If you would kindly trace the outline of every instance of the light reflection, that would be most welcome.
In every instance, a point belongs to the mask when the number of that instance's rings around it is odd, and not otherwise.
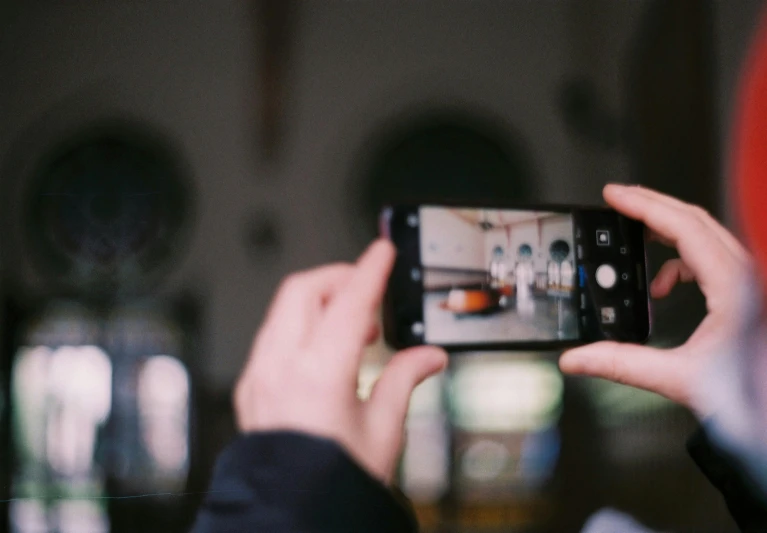
[[[510,454],[506,447],[499,443],[491,440],[479,440],[470,446],[464,454],[462,460],[461,468],[465,475],[475,481],[490,481],[500,477],[507,465],[511,459]]]
[[[528,360],[494,360],[465,361],[457,365],[451,384],[451,402],[453,406],[456,426],[466,431],[489,432],[533,431],[549,426],[557,419],[562,399],[563,380],[555,364],[544,361]]]
[[[10,507],[11,530],[17,533],[103,533],[109,530],[105,510],[86,502],[71,502],[66,499],[77,493],[89,496],[102,496],[103,473],[97,468],[95,460],[99,431],[110,415],[112,403],[112,365],[106,353],[96,346],[64,346],[54,349],[42,346],[20,348],[15,361],[12,376],[15,440],[18,457],[12,495],[17,498]],[[61,496],[55,497],[53,491],[60,491]]]
[[[85,500],[74,500],[70,501],[63,501],[57,505],[55,511],[58,533],[108,533],[109,529],[109,524],[106,518],[104,510],[96,502]]]
[[[51,355],[48,379],[49,402],[46,434],[48,460],[56,471],[68,477],[88,477],[92,474],[97,430],[108,418],[111,408],[112,366],[107,355],[96,346],[61,347]]]
[[[190,387],[188,374],[183,364],[176,358],[162,355],[148,358],[142,366],[140,371],[137,392],[140,417],[142,439],[157,468],[161,477],[167,475],[174,477],[185,474],[188,462],[189,404]]]
[[[29,499],[27,500],[16,500],[10,503],[9,507],[10,523],[11,533],[49,533],[49,529],[45,505],[41,500]]]

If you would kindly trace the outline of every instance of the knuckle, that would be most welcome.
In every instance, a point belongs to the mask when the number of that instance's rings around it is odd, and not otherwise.
[[[702,207],[698,205],[691,205],[690,208],[693,214],[703,220],[709,219],[712,217],[707,210]]]
[[[620,353],[619,348],[620,348],[616,343],[614,353],[612,357],[610,357],[609,369],[610,375],[610,380],[620,384],[626,384],[626,368],[623,357],[617,355]]]
[[[281,294],[290,294],[300,289],[304,282],[305,277],[305,273],[293,273],[286,276],[282,281],[278,292]]]
[[[701,214],[693,213],[690,229],[689,231],[692,232],[688,237],[694,237],[699,235],[702,233],[706,234],[710,234],[711,231],[707,223],[706,218],[708,216],[704,210],[702,216]]]
[[[702,227],[707,228],[712,224],[719,224],[717,220],[711,215],[709,211],[702,207],[697,205],[692,205],[691,210],[692,214]]]

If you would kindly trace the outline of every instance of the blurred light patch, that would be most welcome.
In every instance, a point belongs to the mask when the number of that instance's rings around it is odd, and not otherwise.
[[[51,528],[49,527],[47,514],[45,505],[43,501],[34,499],[12,501],[9,506],[10,524],[11,533],[47,533],[51,532]]]
[[[15,407],[14,424],[15,441],[17,446],[16,453],[22,464],[39,463],[45,461],[46,451],[45,426],[47,398],[48,392],[47,383],[49,364],[52,350],[43,346],[29,348],[23,348],[19,351],[12,374],[12,402]]]
[[[415,389],[410,403],[406,428],[406,442],[401,467],[401,476],[400,483],[404,492],[417,504],[425,504],[437,502],[449,488],[450,457],[449,452],[449,430],[447,416],[443,403],[443,393],[446,379],[443,374],[427,379]]]
[[[112,365],[107,353],[95,346],[61,346],[54,349],[44,346],[20,348],[12,371],[14,442],[18,458],[13,483],[13,498],[20,498],[13,502],[10,512],[11,530],[18,533],[66,533],[70,532],[99,533],[108,531],[108,520],[104,509],[87,501],[70,508],[67,498],[76,496],[97,497],[103,495],[103,474],[96,461],[99,434],[110,415],[112,403]]]
[[[375,384],[380,377],[384,369],[384,365],[374,362],[365,362],[361,367],[358,382],[358,389],[357,394],[360,399],[364,401],[369,399]]]
[[[563,379],[555,363],[546,360],[534,354],[509,353],[472,353],[452,357],[448,391],[452,432],[453,487],[458,500],[466,504],[524,506],[544,495],[543,489],[554,473],[560,452],[559,421],[563,400]]]
[[[479,440],[470,446],[464,454],[462,458],[461,469],[465,476],[475,481],[485,482],[497,479],[501,475],[512,458],[507,448],[501,444],[492,440]]]
[[[450,385],[450,398],[455,426],[465,431],[480,432],[526,432],[540,430],[556,423],[561,409],[563,388],[563,380],[555,364],[547,361],[527,359],[521,359],[518,354],[507,358],[479,358],[473,361],[471,356],[465,356],[455,366]]]
[[[110,527],[107,519],[105,510],[98,503],[87,500],[78,501],[62,501],[55,508],[54,514],[57,528],[57,533],[108,533]]]
[[[20,351],[13,375],[14,397],[18,452],[25,462],[46,462],[59,474],[69,477],[87,477],[92,470],[97,430],[108,418],[111,406],[111,364],[107,355],[97,347],[91,346],[72,347],[65,346],[54,350],[44,347],[25,348]]]
[[[47,440],[47,457],[50,464],[57,472],[67,477],[88,477],[92,474],[97,431],[100,426],[106,421],[111,409],[112,368],[108,355],[98,348],[93,346],[62,347],[51,353],[47,387],[48,396],[46,436]]]
[[[140,371],[138,385],[138,399],[142,439],[154,462],[160,476],[169,476],[173,479],[184,478],[187,472],[189,452],[189,406],[190,386],[188,373],[183,364],[176,358],[164,355],[147,358]]]

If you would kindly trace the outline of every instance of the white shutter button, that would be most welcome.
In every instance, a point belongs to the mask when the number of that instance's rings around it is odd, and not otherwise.
[[[605,264],[598,266],[596,273],[596,280],[598,285],[604,289],[610,289],[614,287],[617,281],[617,275],[616,271],[612,266]]]

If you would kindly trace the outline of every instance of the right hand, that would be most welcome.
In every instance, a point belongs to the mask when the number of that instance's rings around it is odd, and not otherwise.
[[[739,313],[738,285],[747,274],[750,258],[746,250],[728,231],[701,208],[651,190],[635,186],[609,185],[604,188],[604,198],[614,209],[628,217],[644,222],[650,231],[652,238],[677,249],[681,257],[665,262],[650,286],[652,298],[664,298],[678,282],[696,281],[706,299],[708,314],[684,345],[671,349],[663,349],[608,341],[595,343],[567,351],[560,359],[560,367],[564,373],[596,377],[654,392],[690,408],[700,419],[707,415],[695,399],[694,389],[707,358],[727,341],[736,330]]]

